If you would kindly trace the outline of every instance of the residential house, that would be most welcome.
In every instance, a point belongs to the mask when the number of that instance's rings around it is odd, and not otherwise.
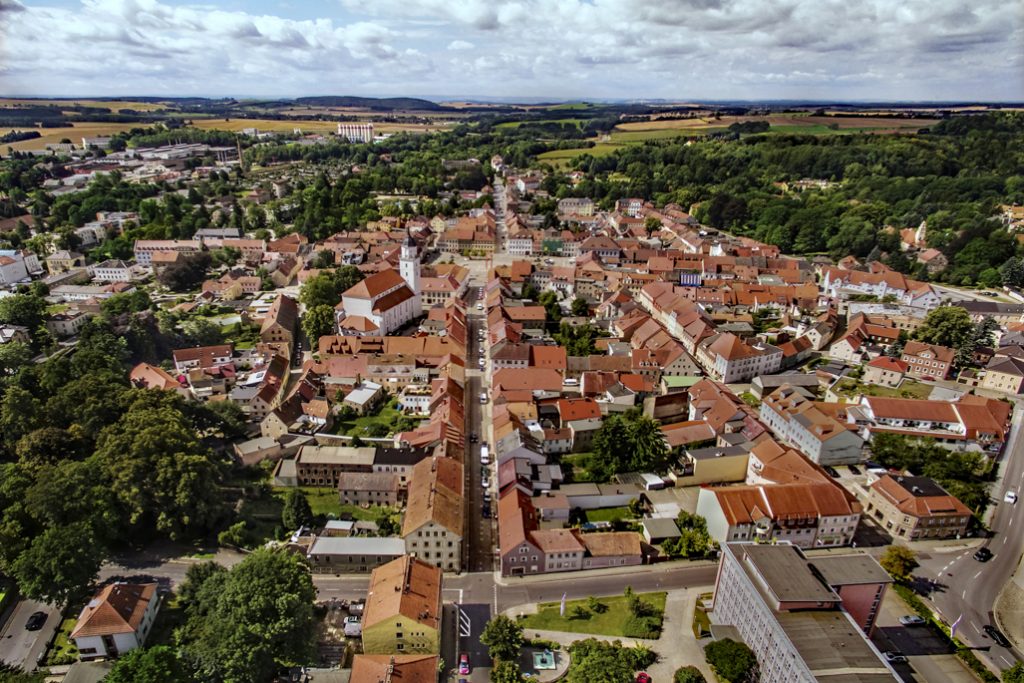
[[[901,384],[910,366],[904,361],[885,356],[879,356],[867,364],[863,378],[864,383],[895,388]]]
[[[276,343],[287,344],[290,349],[296,338],[298,318],[298,307],[296,301],[287,295],[281,294],[276,298],[263,321],[260,331],[260,338],[265,343]]]
[[[442,569],[407,555],[377,568],[372,572],[362,622],[362,649],[365,654],[438,654],[440,650],[440,635],[442,624]]]
[[[399,504],[401,487],[399,475],[394,473],[368,472],[341,473],[338,487],[342,505],[368,506],[373,505],[394,507]]]
[[[870,484],[864,510],[870,515],[894,537],[910,541],[931,539],[960,538],[966,535],[972,512],[961,501],[944,490],[939,484],[927,477],[885,474]]]
[[[813,401],[803,390],[784,385],[763,400],[759,415],[762,421],[781,439],[795,446],[814,462],[821,465],[856,464],[862,460],[863,440],[856,431],[856,425],[848,425],[836,418],[834,409],[839,404],[829,404]]]
[[[113,658],[143,646],[152,629],[160,602],[157,583],[136,583],[114,582],[99,590],[83,609],[70,635],[76,646],[80,659],[86,661],[102,658]]]
[[[1024,393],[1024,358],[997,353],[987,364],[980,384],[981,388],[1015,395]]]
[[[439,656],[435,655],[380,655],[358,654],[353,657],[350,677],[347,683],[412,683],[416,682],[431,683],[437,680],[441,664]]]
[[[404,544],[400,538],[392,538],[352,536],[338,536],[325,533],[315,538],[306,555],[312,573],[339,574],[366,573],[404,556]]]
[[[911,340],[906,342],[900,359],[908,365],[907,373],[911,375],[933,379],[946,379],[952,369],[955,354],[954,350],[943,346],[933,345]]]
[[[465,504],[463,484],[463,465],[455,459],[436,456],[422,461],[413,467],[408,486],[408,499],[401,532],[406,544],[406,552],[420,560],[432,563],[446,571],[460,571],[462,566],[462,542],[465,525]]]

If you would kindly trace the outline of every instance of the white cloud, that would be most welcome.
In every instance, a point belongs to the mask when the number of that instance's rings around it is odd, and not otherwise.
[[[1003,0],[774,0],[504,0],[344,0],[322,7],[320,16],[310,19],[308,3],[266,4],[266,14],[225,10],[193,0],[84,0],[70,8],[48,4],[54,0],[0,0],[0,92],[7,94],[145,94],[290,96],[331,93],[338,94],[573,98],[584,97],[696,99],[700,98],[957,99],[1024,99],[1024,20],[1014,3]]]

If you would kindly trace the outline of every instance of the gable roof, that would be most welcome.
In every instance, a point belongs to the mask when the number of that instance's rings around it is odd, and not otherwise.
[[[940,515],[951,515],[968,516],[972,513],[959,499],[947,493],[938,483],[927,477],[902,476],[896,477],[885,474],[870,486],[894,505],[902,512],[919,518]]]
[[[403,556],[374,569],[371,576],[363,619],[364,631],[377,624],[397,616],[401,616],[433,629],[439,629],[441,621],[441,596],[442,572],[440,568],[409,556]]]
[[[405,281],[398,272],[391,268],[387,268],[364,279],[344,292],[343,297],[366,299],[372,299],[379,296],[386,291],[404,283]]]
[[[80,637],[109,635],[135,632],[139,627],[149,605],[156,597],[157,583],[135,584],[117,582],[104,587],[84,608],[71,634],[72,639]]]

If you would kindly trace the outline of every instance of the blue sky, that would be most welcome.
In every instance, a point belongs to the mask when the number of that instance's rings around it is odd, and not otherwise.
[[[203,3],[174,0],[0,0],[0,94],[34,96],[126,95],[280,97],[326,94],[338,95],[573,99],[588,98],[886,100],[1024,100],[1024,3],[1011,0],[557,0],[233,0]]]

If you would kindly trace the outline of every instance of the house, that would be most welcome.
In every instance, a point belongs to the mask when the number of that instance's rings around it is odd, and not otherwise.
[[[1000,351],[987,364],[980,384],[981,388],[1015,395],[1024,392],[1024,359],[1013,356],[1003,355]]]
[[[886,474],[870,484],[864,512],[870,515],[894,537],[909,540],[919,540],[943,538],[960,538],[965,535],[972,513],[960,500],[946,492],[941,486],[928,477],[910,476],[895,476]]]
[[[576,451],[586,450],[590,445],[595,434],[602,424],[601,406],[594,399],[587,398],[579,399],[560,399],[555,403],[558,414],[561,428],[571,430],[573,443],[572,449]]]
[[[643,560],[639,534],[632,531],[584,533],[573,530],[573,534],[582,545],[585,550],[581,569],[590,569],[611,567],[634,566],[642,564]]]
[[[264,319],[260,331],[260,339],[265,343],[282,343],[291,346],[296,338],[298,318],[298,307],[296,301],[288,296],[281,294],[274,301]]]
[[[408,486],[408,500],[401,533],[406,545],[406,552],[420,560],[431,562],[446,571],[461,571],[462,542],[465,519],[465,502],[463,492],[463,465],[455,459],[437,456],[421,461],[413,467]]]
[[[851,543],[860,520],[862,510],[860,505],[838,485],[830,482],[824,482],[700,488],[696,513],[705,518],[710,536],[721,544],[734,541],[789,542],[797,546],[809,548],[842,546]]]
[[[28,328],[22,326],[5,324],[0,326],[0,345],[15,342],[28,344],[31,340]]]
[[[177,372],[186,372],[193,369],[205,369],[227,364],[232,361],[233,348],[231,344],[179,349],[172,351],[172,357]]]
[[[370,581],[362,623],[362,641],[364,654],[438,654],[440,649],[440,635],[442,624],[442,569],[407,555],[374,569]]]
[[[177,379],[158,366],[154,366],[147,363],[138,363],[130,372],[129,379],[133,386],[140,388],[160,389],[166,391],[176,391],[183,394],[187,393],[186,389],[179,383]]]
[[[712,378],[727,384],[748,381],[757,376],[773,374],[781,368],[784,353],[777,347],[760,342],[748,343],[732,333],[722,333],[708,338],[697,347],[697,359]]]
[[[325,533],[315,539],[307,552],[307,559],[313,573],[330,573],[337,574],[366,573],[404,556],[404,543],[399,538],[390,538],[330,535]]]
[[[80,253],[66,250],[60,250],[44,258],[48,272],[52,275],[64,273],[85,265],[85,256]]]
[[[864,373],[863,379],[864,383],[896,388],[901,384],[909,366],[905,361],[896,359],[886,356],[879,356],[868,363]]]
[[[29,272],[26,266],[25,259],[16,252],[13,252],[12,255],[0,254],[0,284],[7,285],[11,285],[19,282],[29,277]]]
[[[946,379],[953,367],[955,351],[946,347],[919,342],[911,340],[906,342],[900,359],[908,365],[907,373],[919,377],[925,377],[933,379]]]
[[[937,274],[943,270],[948,266],[948,258],[938,250],[933,248],[928,248],[918,253],[916,261],[925,265],[927,272],[931,275]]]
[[[676,486],[688,486],[742,482],[745,478],[748,465],[749,449],[743,446],[714,445],[709,447],[684,450],[678,459],[677,463],[669,468],[669,477],[674,481]],[[706,423],[700,422],[699,425],[709,429]]]
[[[392,507],[398,505],[401,486],[398,474],[378,472],[352,472],[340,474],[338,487],[342,504],[362,506],[375,505]]]
[[[143,646],[151,630],[159,607],[160,601],[156,582],[143,584],[116,582],[106,586],[92,598],[82,611],[70,635],[78,650],[80,659],[84,661],[102,658],[112,658]]]
[[[788,385],[784,385],[763,400],[759,416],[778,438],[795,446],[814,462],[821,465],[856,464],[862,460],[863,440],[854,429],[834,416],[834,409],[837,405],[813,401],[801,390]]]
[[[189,256],[199,253],[202,249],[202,242],[198,240],[136,240],[134,244],[134,257],[137,264],[144,267],[154,266],[154,255],[159,254],[171,254],[183,256]]]
[[[353,657],[351,673],[347,683],[432,683],[437,680],[441,659],[436,655],[381,655],[359,654]]]
[[[72,309],[66,312],[53,314],[45,323],[46,329],[55,336],[60,337],[69,337],[77,334],[94,315],[91,313]]]
[[[132,264],[121,260],[115,260],[111,259],[102,262],[92,267],[93,280],[104,282],[130,282],[132,279]]]
[[[858,681],[862,683],[894,683],[900,679],[869,639],[874,627],[875,617],[891,579],[876,561],[862,553],[809,558],[793,545],[767,545],[752,543],[728,543],[723,546],[715,585],[713,609],[716,624],[713,631],[743,642],[753,651],[758,663],[758,680],[764,683],[817,683],[823,681]]]
[[[346,394],[343,400],[343,404],[352,408],[360,415],[364,415],[371,411],[380,401],[384,395],[382,385],[369,381],[361,381],[353,390]]]
[[[980,449],[997,450],[1004,443],[1011,407],[1005,402],[967,394],[953,402],[938,400],[922,400],[863,396],[859,408],[866,422],[861,432],[868,437],[877,432],[885,432],[908,435],[912,437],[933,439],[935,443],[949,447],[962,448],[972,445]]]

